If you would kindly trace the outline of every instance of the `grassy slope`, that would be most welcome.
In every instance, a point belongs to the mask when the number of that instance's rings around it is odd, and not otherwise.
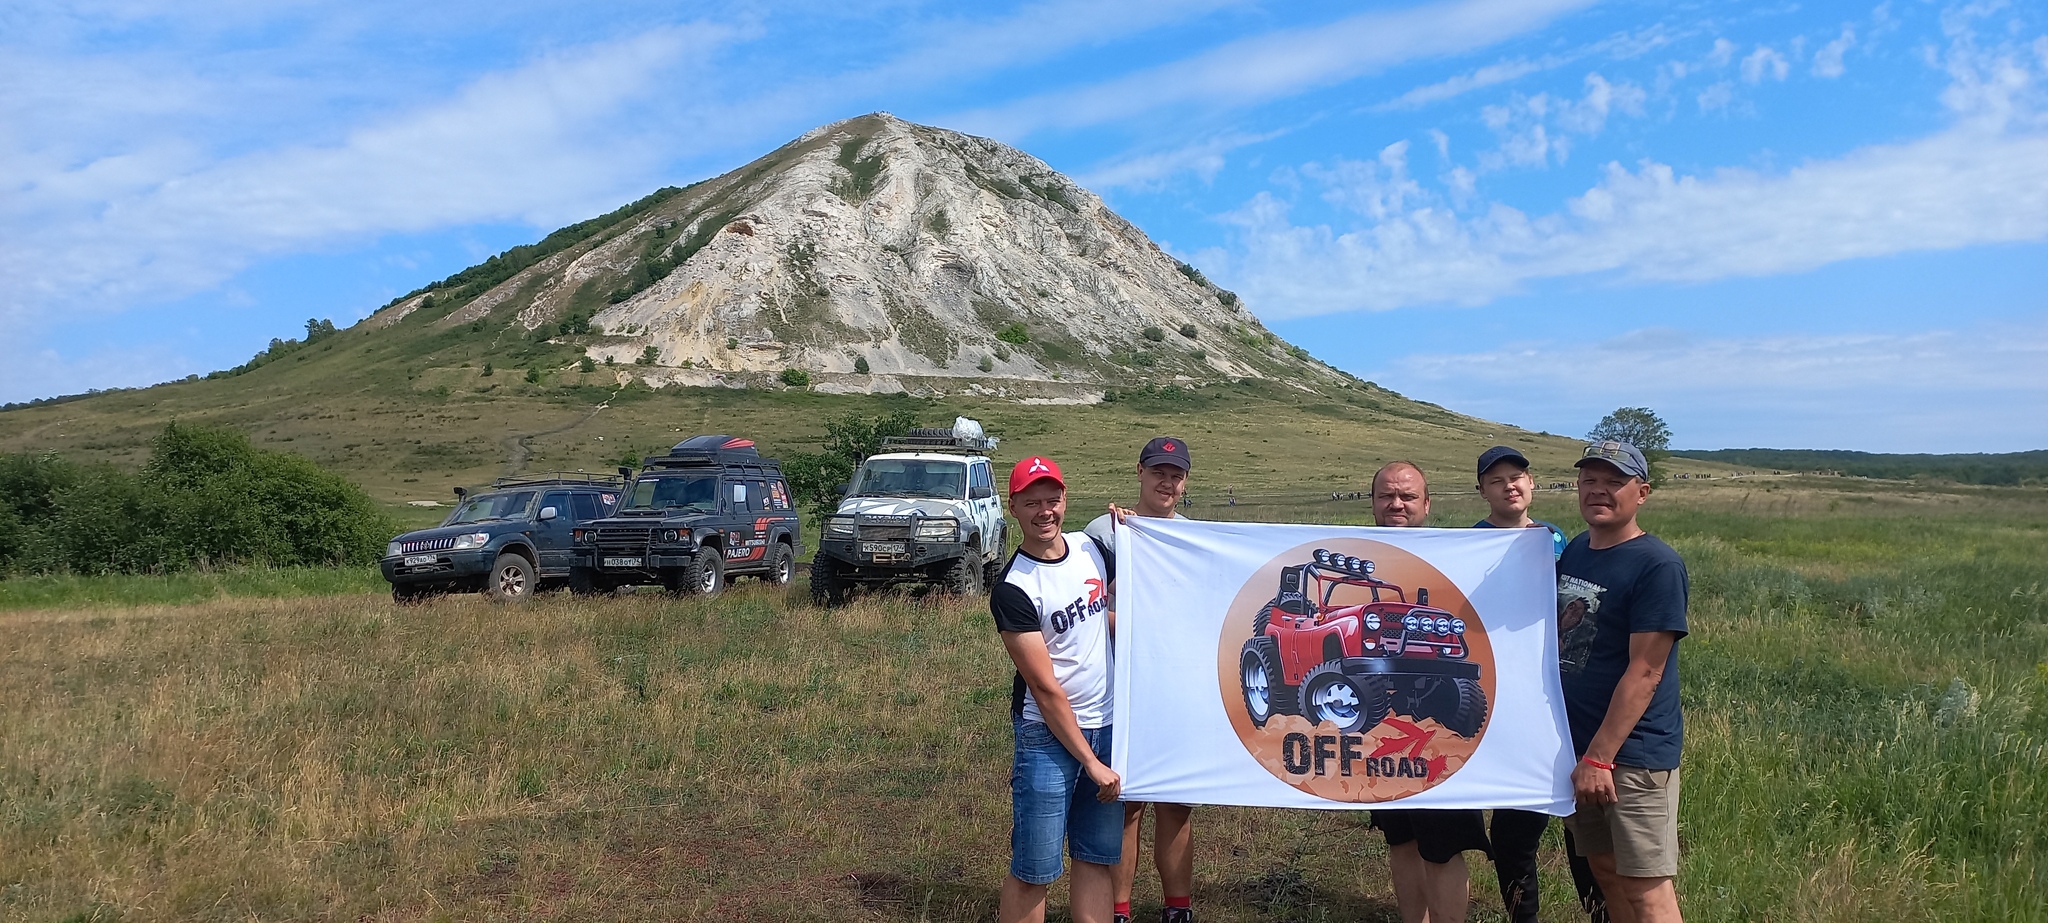
[[[876,599],[830,613],[805,606],[800,584],[787,600],[748,585],[725,601],[546,598],[516,616],[466,597],[403,610],[371,592],[307,600],[218,599],[195,605],[0,613],[9,641],[0,674],[0,914],[27,919],[375,918],[986,919],[1006,852],[1007,668],[978,601]],[[1693,633],[1684,646],[1688,738],[1682,894],[1690,920],[2042,920],[2039,896],[2048,886],[2048,795],[2039,772],[2048,735],[2048,596],[2038,568],[2048,497],[2024,490],[1879,492],[1853,482],[1812,480],[1680,486],[1653,500],[1649,524],[1686,554],[1693,576]],[[1207,920],[1392,919],[1380,841],[1351,813],[1202,809],[1197,829],[1197,897]],[[1546,855],[1546,920],[1573,920],[1555,844]],[[1223,511],[1338,521],[1359,513],[1315,504]],[[1499,919],[1488,869],[1474,864],[1475,920]],[[1473,497],[1445,496],[1437,520],[1455,524],[1477,513]],[[1563,497],[1545,497],[1538,515],[1573,523]],[[1140,878],[1139,909],[1156,906],[1156,884]]]

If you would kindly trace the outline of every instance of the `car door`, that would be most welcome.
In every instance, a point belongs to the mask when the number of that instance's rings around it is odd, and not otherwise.
[[[995,495],[990,465],[985,461],[975,461],[970,465],[969,484],[969,503],[977,527],[982,537],[982,552],[986,555],[992,552],[999,555],[1002,550],[1003,513],[1000,502]]]
[[[551,491],[543,495],[533,523],[532,538],[540,559],[538,563],[543,577],[566,576],[572,563],[572,532],[576,518],[570,491]],[[551,519],[546,517],[548,509],[555,511]]]
[[[725,536],[724,562],[728,570],[746,570],[756,567],[763,556],[764,538],[756,527],[756,506],[767,502],[765,486],[756,478],[730,477],[724,481],[724,494],[721,499],[726,521],[722,529]]]

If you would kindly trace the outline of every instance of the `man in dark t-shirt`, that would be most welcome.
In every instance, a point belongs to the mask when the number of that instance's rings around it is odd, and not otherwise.
[[[1678,642],[1687,632],[1688,580],[1684,563],[1672,548],[1637,525],[1637,512],[1650,495],[1647,463],[1636,446],[1610,441],[1592,444],[1578,462],[1578,503],[1589,530],[1570,542],[1558,562],[1560,671],[1568,721],[1579,761],[1572,775],[1578,811],[1566,822],[1579,852],[1587,858],[1607,898],[1611,918],[1622,923],[1662,923],[1681,920],[1674,883],[1678,862],[1677,814],[1683,722],[1679,704]]]

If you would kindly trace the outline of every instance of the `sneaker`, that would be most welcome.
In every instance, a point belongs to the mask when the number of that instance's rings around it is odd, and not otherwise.
[[[1113,913],[1113,923],[1130,923],[1130,916],[1126,913]]]
[[[1190,908],[1182,908],[1168,907],[1161,910],[1161,923],[1192,923],[1192,912]]]

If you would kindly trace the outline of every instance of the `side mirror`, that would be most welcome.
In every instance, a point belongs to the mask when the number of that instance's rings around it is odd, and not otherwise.
[[[1427,588],[1419,588],[1417,592],[1417,604],[1425,606],[1429,605],[1429,592]]]
[[[970,489],[970,498],[975,500],[988,499],[994,497],[994,492],[992,486],[976,485]]]
[[[838,484],[834,488],[835,494],[841,497],[846,496],[850,490],[850,482]]]
[[[540,509],[538,517],[540,521],[548,521],[558,518],[558,511],[556,507],[552,506],[548,506]]]
[[[624,466],[616,467],[616,469],[622,479],[627,481],[631,481],[635,472],[633,468]]]
[[[462,486],[455,486],[453,491],[458,501],[465,499],[468,492],[467,488]]]

